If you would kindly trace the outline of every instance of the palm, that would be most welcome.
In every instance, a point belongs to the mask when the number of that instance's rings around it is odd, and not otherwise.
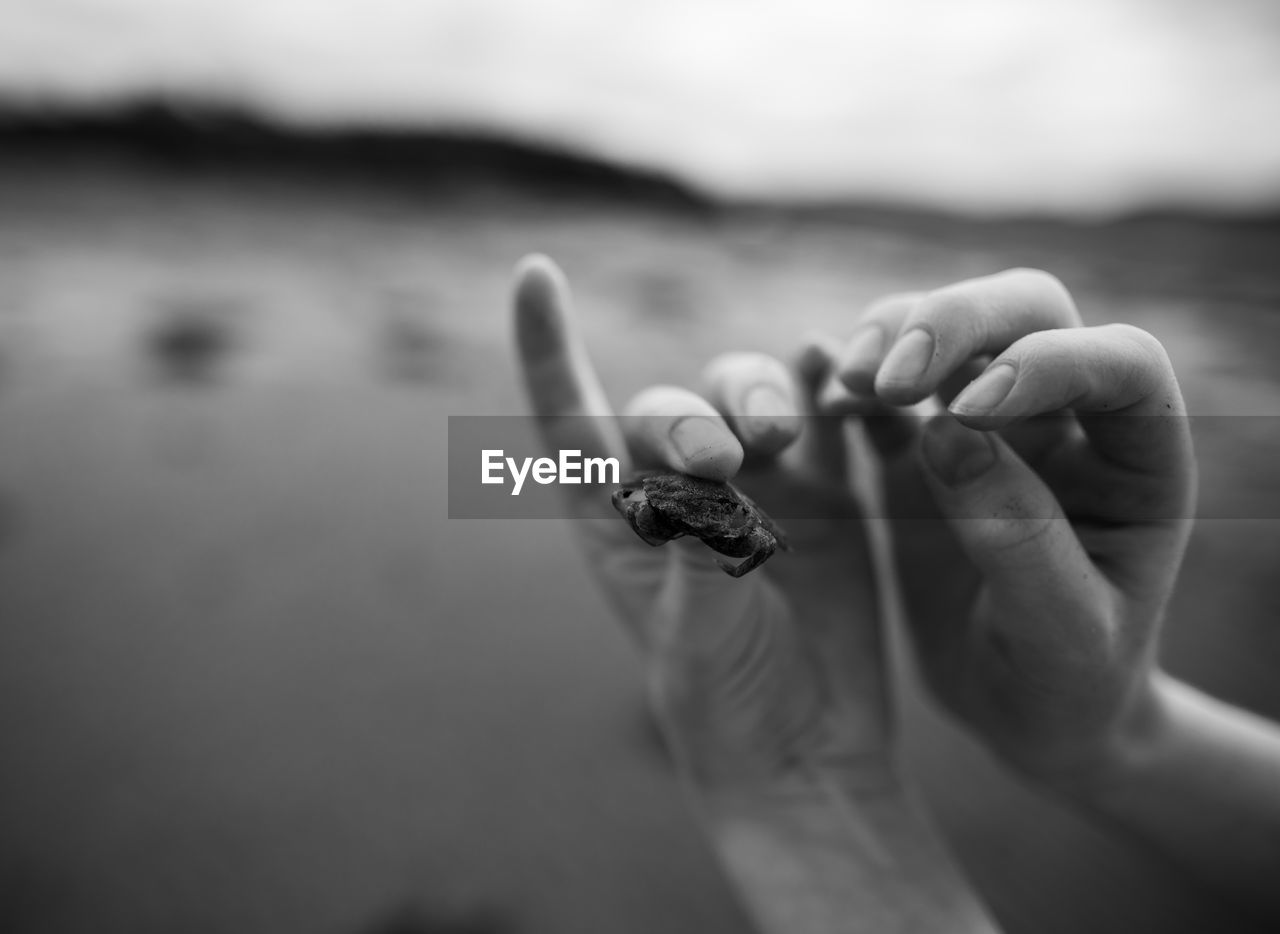
[[[844,428],[827,419],[827,426],[815,425],[779,456],[762,457],[732,479],[784,526],[794,548],[738,580],[721,572],[705,544],[686,538],[656,548],[646,545],[620,518],[579,520],[573,525],[589,569],[643,652],[656,713],[681,762],[704,783],[775,785],[795,776],[812,783],[813,770],[859,766],[880,758],[887,746],[887,715],[870,559],[860,513],[847,484]],[[564,286],[551,270],[525,276],[517,296],[517,335],[528,393],[549,450],[579,449],[587,456],[616,456],[624,472],[654,465],[681,468],[647,430],[655,417],[615,418],[565,306]],[[721,419],[708,402],[683,390],[664,387],[668,419]],[[567,496],[606,496],[589,488],[565,488]],[[654,436],[666,440],[671,426],[665,422]],[[737,447],[725,421],[718,428]],[[578,514],[599,510],[595,500]]]
[[[1169,505],[1186,499],[1186,471],[1159,476],[1104,456],[1075,416],[1056,414],[1007,427],[999,434],[1048,487],[1067,522],[1046,515],[1022,520],[1019,537],[1068,535],[1077,541],[1086,561],[1072,604],[1049,607],[1028,603],[1025,591],[1012,591],[978,572],[938,513],[922,517],[917,504],[932,503],[915,450],[898,455],[887,472],[886,494],[894,524],[896,559],[925,677],[944,704],[983,733],[999,750],[1033,768],[1066,759],[1105,728],[1146,672],[1165,598],[1173,582],[1185,536],[1181,514]],[[1173,448],[1185,424],[1176,419],[1142,421],[1141,427],[1166,435],[1152,442]],[[1045,618],[1061,619],[1063,626],[1010,625],[1010,621],[1035,622]],[[1095,418],[1087,427],[1095,435],[1108,429]],[[1138,423],[1130,418],[1123,429],[1131,434]],[[977,515],[960,521],[982,522]]]
[[[595,577],[645,654],[654,703],[670,737],[697,772],[774,781],[778,767],[839,768],[880,757],[888,747],[888,718],[877,611],[868,546],[860,510],[843,477],[834,476],[844,464],[811,464],[812,448],[801,442],[786,458],[744,470],[733,481],[784,527],[792,548],[738,580],[717,568],[712,551],[698,541],[685,538],[657,548],[644,544],[622,520],[590,520],[576,525],[583,552]]]

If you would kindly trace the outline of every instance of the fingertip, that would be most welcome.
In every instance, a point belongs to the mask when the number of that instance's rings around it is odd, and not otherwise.
[[[513,278],[519,282],[541,277],[548,280],[563,279],[563,273],[555,261],[545,254],[536,252],[527,254],[519,259],[513,269]]]
[[[655,385],[643,390],[626,405],[622,427],[639,466],[662,466],[675,471],[711,480],[724,481],[736,475],[744,460],[744,448],[722,416],[706,399],[684,388],[670,385]]]
[[[859,395],[873,395],[875,390],[875,378],[884,354],[886,339],[884,329],[876,325],[868,325],[855,334],[841,350],[834,363],[834,375],[850,392]]]
[[[932,387],[926,378],[937,354],[937,343],[932,332],[923,327],[914,327],[901,334],[887,351],[875,375],[874,388],[877,395],[885,401],[895,405],[909,405],[920,401],[932,392]]]
[[[970,430],[988,432],[1008,427],[1014,423],[1015,419],[1009,416],[972,413],[953,407],[948,407],[947,412],[957,423]]]
[[[557,306],[567,292],[567,281],[564,274],[552,259],[542,254],[531,254],[522,258],[515,266],[513,272],[517,311],[524,314],[544,312]]]
[[[962,486],[978,479],[995,466],[998,456],[994,441],[988,434],[966,427],[950,415],[942,414],[929,420],[925,427],[921,441],[921,451],[925,465],[934,477],[950,488]]]
[[[727,481],[737,474],[745,457],[744,447],[722,421],[705,416],[691,415],[677,420],[669,428],[668,465],[681,472],[708,480]]]
[[[801,405],[797,403],[795,382],[792,373],[782,362],[767,354],[752,352],[733,352],[719,355],[704,368],[702,379],[708,398],[733,429],[744,450],[757,457],[772,457],[793,442],[799,434]]]
[[[513,274],[515,282],[515,321],[517,344],[524,359],[530,363],[562,356],[570,342],[570,326],[567,320],[568,284],[564,274],[550,258],[541,254],[531,254],[522,258],[515,266]]]
[[[733,420],[743,446],[759,456],[771,456],[783,450],[799,436],[801,427],[798,408],[792,395],[781,387],[773,384],[760,384],[746,391],[743,397],[743,414]]]
[[[1077,599],[1076,583],[1090,573],[1091,563],[1050,487],[995,433],[970,430],[945,413],[928,422],[920,446],[920,456],[934,504],[948,522],[967,558],[1005,598],[1027,601],[1024,605],[1041,607],[1055,601]]]
[[[813,393],[817,390],[830,372],[838,349],[838,343],[833,337],[817,331],[809,331],[802,338],[800,348],[794,359],[793,367],[801,383]]]
[[[740,445],[732,446],[727,443],[720,449],[706,452],[706,454],[687,461],[681,471],[691,476],[719,482],[727,482],[737,475],[743,463],[743,453]]]

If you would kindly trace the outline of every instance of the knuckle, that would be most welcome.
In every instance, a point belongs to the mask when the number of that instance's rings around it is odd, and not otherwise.
[[[1001,275],[1018,284],[1020,291],[1035,298],[1038,304],[1052,312],[1054,318],[1062,325],[1079,325],[1081,320],[1073,298],[1069,290],[1059,277],[1045,270],[1032,267],[1017,267],[1006,271]]]
[[[941,352],[967,348],[981,342],[986,329],[985,300],[964,282],[929,293],[920,300],[907,317],[903,327],[904,331],[914,326],[922,326],[933,334]]]
[[[934,322],[971,319],[980,313],[983,304],[980,298],[963,283],[934,290],[922,298],[911,316],[912,321],[923,320]]]

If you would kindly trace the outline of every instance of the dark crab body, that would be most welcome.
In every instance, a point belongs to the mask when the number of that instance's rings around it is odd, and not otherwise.
[[[671,472],[655,472],[640,475],[624,482],[612,495],[612,503],[642,539],[654,547],[687,535],[695,536],[721,555],[746,559],[736,565],[717,559],[717,564],[732,577],[740,577],[764,563],[778,548],[790,550],[785,534],[754,502],[730,484],[712,481]]]

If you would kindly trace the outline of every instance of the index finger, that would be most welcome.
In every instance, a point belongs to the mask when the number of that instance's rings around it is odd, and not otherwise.
[[[1108,462],[1138,474],[1143,480],[1171,477],[1180,496],[1188,495],[1194,472],[1194,457],[1185,406],[1170,360],[1160,342],[1149,333],[1122,323],[1095,327],[1042,331],[1018,340],[992,362],[985,372],[954,400],[950,410],[969,427],[992,431],[1028,417],[1070,409],[1075,413],[1094,447]]]
[[[627,447],[570,310],[569,288],[563,272],[547,256],[533,255],[522,258],[515,271],[515,326],[518,354],[527,392],[544,445],[551,450],[580,450],[585,457],[616,457],[624,470],[630,469]]]
[[[1081,319],[1069,293],[1058,279],[1040,270],[1015,269],[950,285],[922,296],[908,310],[875,375],[875,390],[883,400],[900,405],[916,403],[938,390],[945,380],[975,356],[998,353],[1023,336],[1041,330],[1081,326]]]

